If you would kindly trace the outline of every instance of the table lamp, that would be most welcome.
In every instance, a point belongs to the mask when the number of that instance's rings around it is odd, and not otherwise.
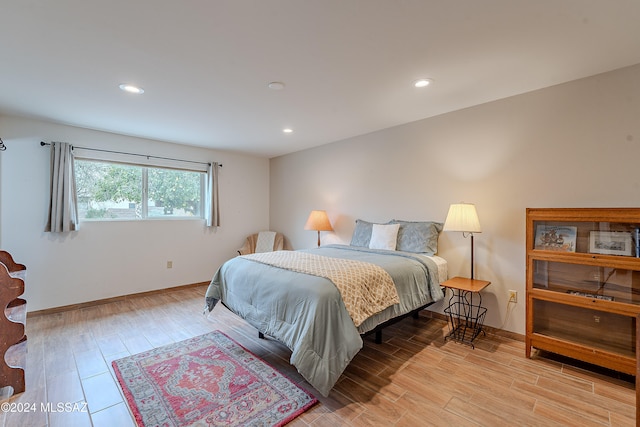
[[[458,204],[451,204],[443,227],[443,231],[453,231],[462,232],[465,239],[468,234],[471,238],[471,279],[474,279],[474,233],[481,233],[481,229],[476,209],[474,204],[466,203],[462,203]]]
[[[318,240],[317,242],[319,248],[320,246],[320,231],[333,231],[333,229],[327,215],[326,211],[322,210],[313,210],[310,214],[304,227],[305,230],[316,230],[318,234]]]

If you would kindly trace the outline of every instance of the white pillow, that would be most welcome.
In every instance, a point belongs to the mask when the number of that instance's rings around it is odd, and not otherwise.
[[[397,238],[400,224],[391,224],[387,225],[379,224],[373,224],[371,237],[369,245],[369,248],[374,249],[396,250]]]

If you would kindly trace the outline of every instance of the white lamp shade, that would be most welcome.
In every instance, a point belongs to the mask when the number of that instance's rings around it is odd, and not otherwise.
[[[449,209],[448,214],[443,227],[443,231],[455,231],[462,232],[481,233],[481,229],[476,209],[474,204],[466,203],[461,203],[459,204],[452,204]]]
[[[333,229],[327,215],[326,211],[322,210],[313,210],[310,214],[304,227],[305,230],[329,231],[333,231]]]

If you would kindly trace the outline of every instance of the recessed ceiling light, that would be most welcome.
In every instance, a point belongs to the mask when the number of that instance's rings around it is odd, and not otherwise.
[[[290,128],[284,128],[283,131],[285,133],[291,133],[294,131]]]
[[[417,79],[419,80],[415,80],[413,83],[416,88],[421,88],[426,87],[433,83],[433,80],[431,79]]]
[[[122,90],[129,93],[136,94],[143,94],[145,90],[141,88],[130,84],[120,84],[119,87]]]
[[[272,90],[283,90],[285,86],[285,84],[281,82],[271,82],[268,84],[268,88]]]

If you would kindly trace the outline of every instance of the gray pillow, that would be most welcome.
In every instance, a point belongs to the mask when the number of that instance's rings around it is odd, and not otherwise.
[[[369,246],[372,233],[373,223],[359,219],[357,219],[355,228],[352,237],[350,245],[358,247],[364,247],[368,248]]]
[[[400,224],[397,241],[397,250],[401,251],[417,253],[424,253],[428,255],[436,255],[438,248],[438,238],[439,234],[442,230],[443,224],[441,223],[429,221],[404,221],[395,219],[389,222]]]

